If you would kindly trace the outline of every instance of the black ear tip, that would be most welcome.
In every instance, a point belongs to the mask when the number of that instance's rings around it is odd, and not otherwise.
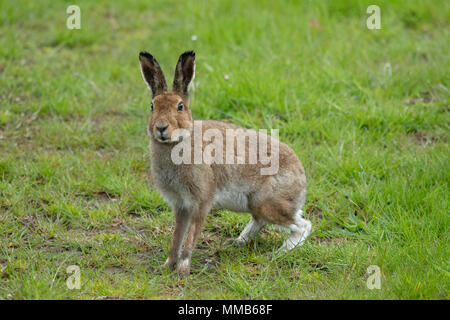
[[[195,59],[195,52],[192,50],[188,51],[187,51],[183,53],[180,57],[180,59],[184,59],[188,57],[193,57],[191,58]]]
[[[149,53],[145,51],[141,51],[139,54],[139,60],[142,60],[143,58],[147,59],[151,61],[152,61],[156,59]]]

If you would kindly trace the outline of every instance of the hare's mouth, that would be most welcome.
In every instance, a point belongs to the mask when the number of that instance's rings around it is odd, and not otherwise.
[[[158,138],[154,138],[160,143],[168,144],[173,143],[177,143],[181,141],[182,139],[182,137],[156,137]]]
[[[153,134],[149,129],[148,132],[149,136],[153,138],[158,142],[167,144],[168,143],[178,143],[186,139],[190,139],[191,133],[188,129],[181,129],[180,131],[176,130],[169,136],[165,135],[159,135]]]
[[[159,136],[161,137],[157,137],[156,140],[161,143],[170,143],[172,142],[170,138],[167,138],[163,136]]]

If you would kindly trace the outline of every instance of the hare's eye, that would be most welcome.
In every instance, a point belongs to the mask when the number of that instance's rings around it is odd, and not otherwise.
[[[153,102],[151,102],[151,111],[153,111],[154,107]]]
[[[178,111],[182,111],[184,106],[183,102],[179,102],[178,105]]]

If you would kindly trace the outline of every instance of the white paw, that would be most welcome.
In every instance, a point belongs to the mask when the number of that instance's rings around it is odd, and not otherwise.
[[[177,270],[181,277],[187,277],[190,273],[190,259],[182,259],[178,265],[178,266]]]
[[[247,240],[240,238],[238,238],[234,240],[233,243],[234,245],[239,247],[246,246],[248,242]]]

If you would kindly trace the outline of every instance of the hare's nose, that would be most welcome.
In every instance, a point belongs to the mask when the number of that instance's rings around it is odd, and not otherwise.
[[[165,126],[156,126],[157,131],[158,131],[161,136],[164,134],[168,127],[167,125]]]

